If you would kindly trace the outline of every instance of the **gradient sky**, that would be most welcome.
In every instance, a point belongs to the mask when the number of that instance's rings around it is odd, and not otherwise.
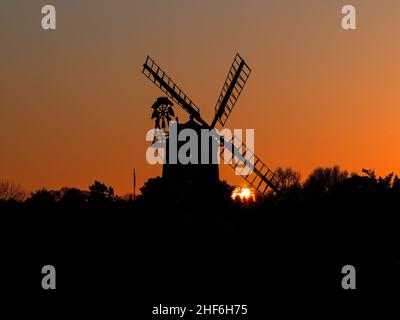
[[[145,134],[153,125],[150,106],[161,92],[140,73],[147,53],[151,55],[198,105],[204,118],[212,120],[215,103],[235,53],[239,52],[246,60],[253,72],[227,124],[231,128],[255,128],[255,153],[273,168],[291,166],[306,176],[314,167],[338,164],[349,171],[360,171],[363,167],[376,169],[378,173],[400,172],[400,38],[400,0],[351,0],[343,1],[303,0],[247,1],[227,0],[177,1],[157,0],[125,1],[121,0],[41,1],[2,0],[0,4],[1,75],[0,80],[0,179],[7,179],[22,185],[29,191],[42,187],[54,189],[66,186],[85,188],[96,179],[114,187],[119,195],[131,191],[132,167],[136,168],[139,186],[148,178],[161,174],[161,167],[147,164]],[[41,6],[51,3],[57,8],[57,31],[41,30]],[[357,9],[357,31],[344,31],[341,27],[341,7],[352,3]],[[222,168],[221,177],[234,184],[242,182],[227,168]],[[176,108],[181,122],[186,116]]]

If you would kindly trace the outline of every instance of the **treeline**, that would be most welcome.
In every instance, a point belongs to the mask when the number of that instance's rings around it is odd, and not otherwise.
[[[366,169],[362,169],[362,174],[354,173],[349,174],[347,171],[343,171],[337,166],[329,168],[318,168],[313,171],[302,184],[300,174],[294,171],[290,168],[285,169],[279,168],[277,174],[280,180],[281,199],[288,201],[298,200],[297,201],[315,200],[330,195],[337,195],[358,196],[363,195],[367,197],[387,195],[400,195],[400,178],[392,172],[385,177],[377,176],[374,170]],[[275,198],[273,195],[269,198]]]
[[[337,166],[326,168],[317,168],[303,181],[299,173],[289,168],[276,170],[280,180],[280,194],[270,193],[264,197],[258,196],[255,201],[250,200],[232,199],[233,187],[223,181],[210,185],[187,184],[184,190],[177,190],[168,185],[162,177],[151,178],[141,187],[139,196],[133,200],[131,195],[120,197],[116,195],[113,188],[101,182],[96,181],[85,190],[74,188],[63,188],[54,191],[43,189],[35,191],[23,200],[10,198],[10,192],[6,193],[8,197],[0,199],[0,210],[3,223],[18,225],[23,221],[26,227],[39,221],[46,229],[53,230],[53,226],[59,226],[57,230],[74,230],[83,236],[89,230],[120,230],[122,234],[142,235],[154,239],[180,238],[183,231],[186,237],[198,237],[203,240],[204,235],[232,240],[245,239],[250,242],[287,243],[305,248],[324,242],[328,249],[332,243],[341,248],[351,243],[348,252],[361,248],[366,252],[373,250],[394,250],[393,245],[399,242],[400,182],[399,176],[391,173],[383,177],[377,176],[374,170],[362,170],[361,174],[344,172]]]
[[[120,197],[116,195],[113,188],[101,182],[96,181],[88,187],[88,190],[81,190],[77,188],[64,187],[59,190],[48,190],[44,188],[39,189],[27,196],[26,193],[21,186],[8,181],[0,182],[0,201],[4,203],[23,204],[35,206],[47,206],[57,204],[71,206],[82,206],[86,204],[106,205],[118,202],[125,202],[131,200],[129,197]]]
[[[363,201],[367,203],[373,200],[388,201],[395,202],[400,201],[400,178],[392,172],[385,177],[377,176],[374,170],[363,169],[361,174],[351,173],[342,170],[337,166],[325,168],[317,168],[303,181],[299,173],[290,168],[278,168],[276,172],[280,180],[279,188],[282,191],[278,194],[270,193],[264,198],[257,196],[255,203],[251,199],[243,201],[236,199],[231,199],[231,193],[234,188],[223,181],[213,186],[191,186],[191,201],[198,201],[202,206],[214,204],[218,207],[234,206],[246,208],[280,206],[293,206],[319,202],[328,199],[334,199],[338,201]],[[70,206],[113,206],[118,205],[148,207],[169,207],[179,206],[184,200],[179,198],[180,194],[172,194],[170,189],[160,176],[149,180],[140,188],[141,194],[134,200],[131,194],[121,197],[115,194],[114,188],[96,180],[87,190],[65,187],[58,190],[48,190],[43,188],[36,191],[27,196],[22,187],[11,182],[6,181],[0,182],[0,203],[24,204],[32,206],[61,205]],[[181,197],[188,196],[184,193]]]

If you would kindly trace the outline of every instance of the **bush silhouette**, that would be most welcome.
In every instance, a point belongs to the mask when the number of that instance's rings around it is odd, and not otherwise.
[[[36,206],[44,206],[42,207],[54,205],[56,200],[56,194],[44,188],[42,188],[32,193],[30,198],[27,199],[26,202],[31,205]]]
[[[103,202],[112,201],[114,198],[114,190],[110,185],[109,187],[105,185],[105,184],[98,181],[96,181],[90,186],[89,187],[90,197],[90,201],[95,202]]]

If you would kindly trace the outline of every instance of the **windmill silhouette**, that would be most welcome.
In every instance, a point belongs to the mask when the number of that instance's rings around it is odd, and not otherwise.
[[[164,108],[170,116],[171,113],[168,108],[172,108],[172,103],[168,97],[189,114],[190,120],[186,123],[179,125],[178,131],[187,128],[195,129],[199,136],[200,129],[214,129],[218,121],[222,127],[224,126],[232,111],[252,71],[239,54],[236,54],[225,81],[215,107],[215,115],[211,125],[200,116],[200,110],[175,82],[164,72],[154,60],[147,56],[142,70],[143,74],[164,92],[168,96],[158,98],[153,107],[160,104],[159,100],[164,101]],[[226,160],[226,151],[230,156],[229,165],[245,179],[248,184],[264,196],[269,189],[279,193],[279,180],[275,173],[241,141],[238,137],[234,136],[230,141],[226,141],[222,136],[214,133],[213,146],[211,156],[219,149],[214,147],[220,145],[219,156]],[[186,165],[178,163],[174,165],[166,163],[163,167],[163,178],[185,187],[189,183],[200,181],[205,184],[219,179],[218,166],[214,164],[208,165],[198,164]]]
[[[167,125],[171,120],[173,116],[175,116],[172,106],[173,106],[173,103],[166,97],[159,97],[154,103],[152,106],[153,110],[152,117],[152,119],[155,119],[155,128],[161,128],[165,129]]]

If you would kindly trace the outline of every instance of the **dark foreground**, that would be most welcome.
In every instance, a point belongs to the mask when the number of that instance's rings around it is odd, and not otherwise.
[[[267,318],[277,311],[284,316],[289,313],[312,314],[322,306],[331,313],[344,307],[367,308],[366,301],[387,300],[400,296],[400,262],[398,222],[394,202],[384,204],[379,202],[347,202],[336,200],[277,207],[239,207],[234,205],[207,210],[205,204],[191,211],[192,220],[182,219],[183,212],[158,211],[157,206],[121,205],[68,207],[56,205],[50,206],[37,206],[2,204],[1,217],[2,269],[3,306],[12,306],[13,313],[25,312],[57,317],[61,313],[77,316],[101,314],[116,319],[128,316],[134,319],[176,319],[180,317],[152,316],[152,307],[162,305],[195,307],[200,304],[246,304],[249,312],[246,316],[184,316],[197,319],[256,319]],[[56,267],[56,291],[43,290],[41,286],[41,269],[46,263]],[[356,290],[344,290],[340,284],[344,275],[340,272],[345,264],[356,267]]]

